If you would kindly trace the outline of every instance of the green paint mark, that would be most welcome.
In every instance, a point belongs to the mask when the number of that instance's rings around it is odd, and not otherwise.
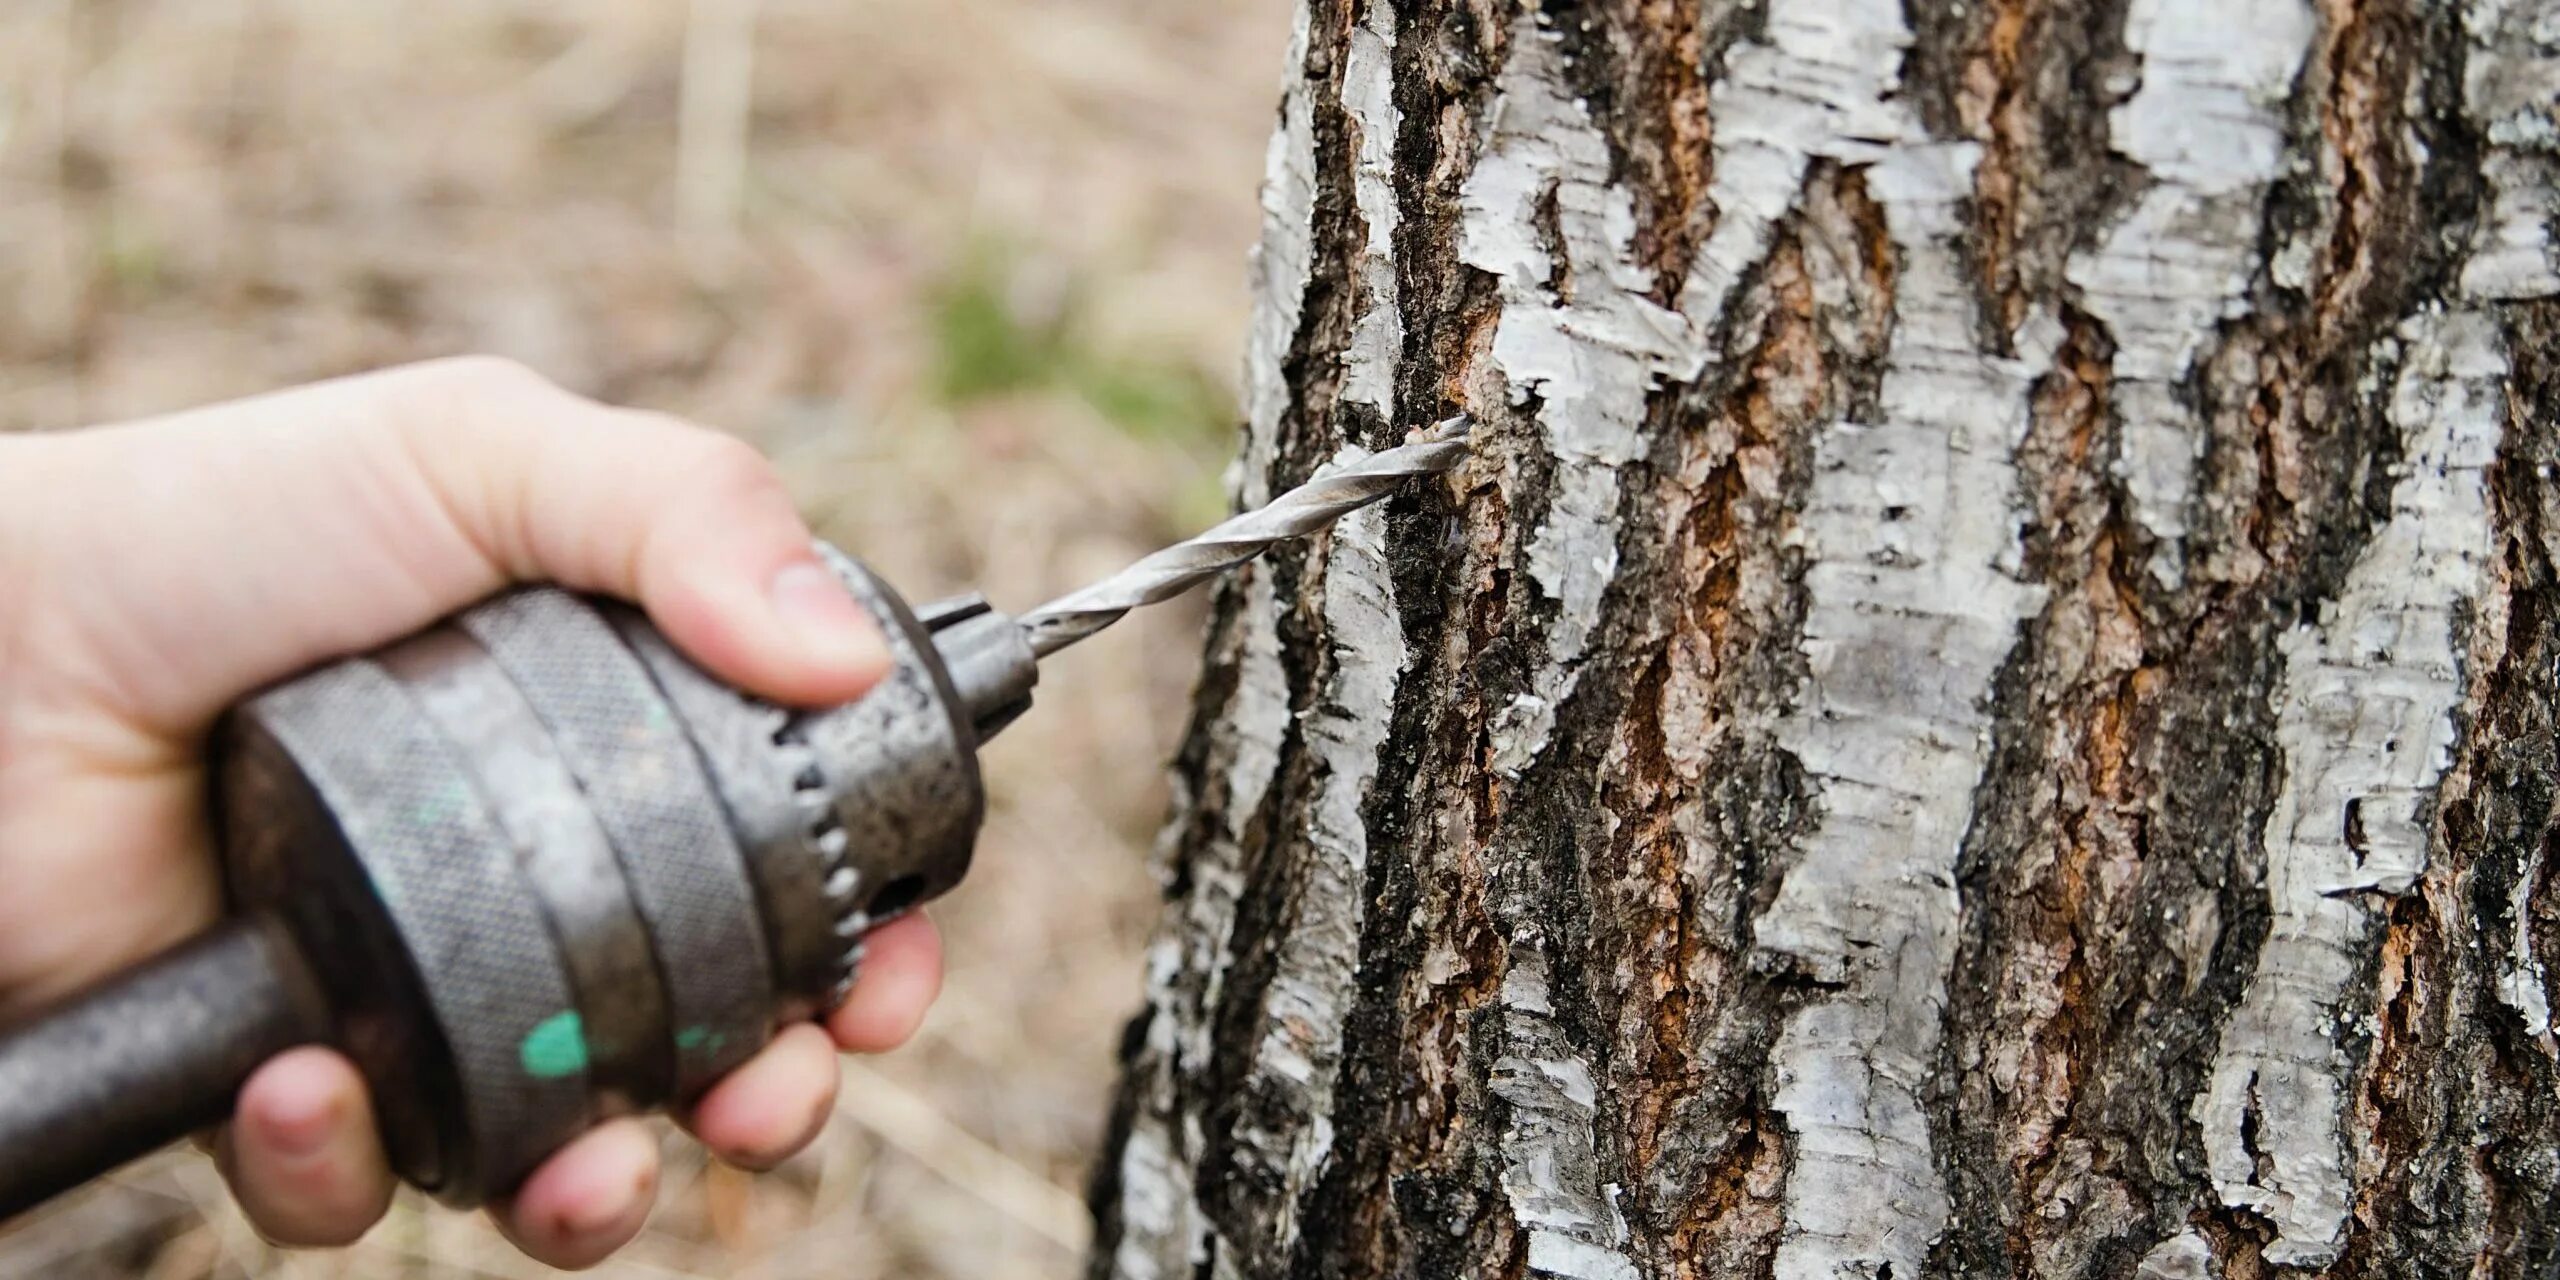
[[[688,1052],[700,1051],[715,1052],[726,1043],[727,1036],[699,1025],[683,1028],[674,1039],[679,1049]]]
[[[589,1063],[589,1052],[580,1017],[575,1011],[564,1011],[541,1022],[525,1037],[520,1046],[520,1059],[525,1072],[538,1078],[555,1079],[583,1071]]]

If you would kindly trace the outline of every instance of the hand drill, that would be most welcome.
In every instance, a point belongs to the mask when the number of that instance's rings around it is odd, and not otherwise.
[[[298,1043],[330,1043],[349,1055],[367,1079],[386,1150],[401,1177],[459,1206],[508,1192],[548,1154],[604,1118],[688,1101],[763,1045],[775,1027],[829,1007],[849,989],[866,932],[954,887],[968,867],[983,807],[976,749],[1029,707],[1041,657],[1387,493],[1410,477],[1449,469],[1467,448],[1463,418],[1344,467],[1016,620],[973,596],[912,610],[879,578],[830,547],[819,550],[882,627],[896,663],[862,700],[825,711],[789,712],[731,689],[688,662],[633,609],[548,587],[512,591],[371,655],[341,661],[259,694],[229,714],[213,742],[214,808],[233,915],[210,933],[0,1036],[0,1219],[222,1117],[256,1065]]]

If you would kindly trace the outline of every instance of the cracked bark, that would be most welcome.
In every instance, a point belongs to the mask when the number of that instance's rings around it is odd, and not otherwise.
[[[1238,501],[1461,408],[1480,423],[1472,463],[1224,585],[1159,863],[1167,900],[1096,1197],[1095,1276],[1917,1277],[2545,1276],[2560,1257],[2560,1054],[2551,1023],[2560,716],[2560,304],[2560,0],[1997,0],[1964,4],[1886,0],[1305,0],[1269,157]]]

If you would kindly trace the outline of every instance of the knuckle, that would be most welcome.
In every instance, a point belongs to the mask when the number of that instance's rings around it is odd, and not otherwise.
[[[565,405],[582,402],[528,366],[510,358],[492,355],[466,355],[426,361],[391,371],[392,421],[398,433],[418,442],[446,442],[458,437],[487,449],[505,449]]]
[[[688,486],[725,497],[757,501],[785,493],[780,472],[763,453],[739,438],[703,428],[687,426],[694,438],[688,445],[688,455],[676,470]]]

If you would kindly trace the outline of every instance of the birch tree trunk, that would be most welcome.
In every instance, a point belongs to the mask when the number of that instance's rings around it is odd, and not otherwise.
[[[1304,0],[1270,161],[1237,499],[1253,503],[1331,460],[1462,408],[1479,422],[1472,464],[1235,578],[1219,602],[1161,864],[1167,904],[1097,1198],[1096,1276],[2032,1277],[2533,1276],[2560,1268],[2560,1063],[2550,1015],[2560,936],[2554,743],[2560,718],[2560,270],[2560,0],[1408,0]]]

